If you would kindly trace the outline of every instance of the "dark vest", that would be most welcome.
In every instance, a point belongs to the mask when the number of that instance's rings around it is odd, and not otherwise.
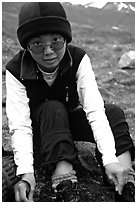
[[[36,108],[39,104],[46,101],[47,100],[57,100],[61,102],[65,105],[68,110],[68,111],[77,107],[79,103],[77,90],[76,77],[76,73],[79,65],[85,53],[82,49],[71,45],[69,45],[62,61],[61,61],[58,75],[53,84],[51,87],[47,84],[38,68],[35,62],[28,51],[24,50],[21,51],[16,55],[7,63],[6,68],[11,74],[15,77],[26,87],[27,95],[30,100],[29,104],[31,112],[32,110]],[[72,64],[70,64],[70,63],[70,58],[72,62]]]

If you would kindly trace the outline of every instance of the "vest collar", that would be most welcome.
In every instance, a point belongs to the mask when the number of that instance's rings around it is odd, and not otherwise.
[[[34,60],[31,56],[28,50],[24,50],[21,61],[21,68],[20,77],[22,80],[25,79],[27,80],[38,79],[38,73],[40,72],[35,61]],[[68,47],[67,48],[65,54],[61,62],[60,61],[60,66],[59,71],[63,74],[72,66],[73,60],[72,62],[72,57]]]

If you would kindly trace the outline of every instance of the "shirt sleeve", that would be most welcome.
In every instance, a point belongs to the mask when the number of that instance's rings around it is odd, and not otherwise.
[[[32,133],[32,129],[30,115],[30,111],[28,103],[29,103],[29,100],[26,93],[26,89],[24,85],[15,78],[10,72],[6,70],[6,90],[7,94],[6,101],[6,111],[8,119],[9,127],[10,131],[12,134],[12,140],[11,138],[12,143],[12,147],[14,155],[14,159],[17,166],[17,175],[28,173],[32,173],[34,172],[33,165],[33,146],[32,137],[33,137]]]
[[[104,104],[103,100],[100,93],[98,89],[97,83],[95,79],[95,74],[94,74],[90,60],[87,54],[85,54],[79,66],[78,70],[76,74],[77,80],[77,89],[79,97],[80,102],[82,105],[85,112],[90,125],[93,132],[94,138],[97,144],[97,146],[102,155],[103,164],[104,166],[108,164],[116,162],[118,164],[118,160],[114,153],[116,153],[114,137],[110,127],[105,113]]]

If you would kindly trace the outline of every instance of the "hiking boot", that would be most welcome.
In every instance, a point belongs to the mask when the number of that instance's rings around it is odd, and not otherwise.
[[[78,202],[79,198],[79,196],[77,190],[77,185],[76,181],[74,184],[71,180],[67,180],[63,181],[57,185],[56,189],[54,190],[56,194],[56,201],[59,202]]]
[[[121,195],[120,196],[117,191],[115,194],[115,201],[118,202],[135,202],[135,174],[134,170],[130,169],[129,173],[128,174],[128,180],[126,184],[124,185],[123,190]]]

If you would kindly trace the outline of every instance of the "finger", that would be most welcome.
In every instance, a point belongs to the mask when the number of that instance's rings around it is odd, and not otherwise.
[[[126,184],[128,180],[128,171],[126,171],[124,172],[124,176],[125,184]]]
[[[22,190],[20,192],[20,198],[21,202],[28,202],[28,200],[26,196],[26,191]]]
[[[118,184],[117,178],[113,175],[110,175],[108,178],[113,182],[116,187]]]
[[[31,190],[28,196],[29,203],[30,202],[34,202],[33,197],[34,192],[35,191]]]
[[[19,189],[19,183],[18,183],[14,186],[15,200],[16,202],[20,202],[20,198]]]
[[[20,202],[21,201],[20,198],[19,191],[17,190],[15,190],[15,200],[16,202]]]
[[[24,183],[20,183],[19,185],[19,189],[20,199],[22,202],[28,202],[27,196],[27,192],[26,185]]]
[[[125,179],[123,175],[123,174],[120,173],[117,177],[118,181],[118,192],[121,196],[122,193],[122,190],[125,183]]]
[[[119,186],[118,184],[118,190],[119,194],[122,194],[123,186],[127,183],[128,179],[128,173],[129,169],[125,168],[123,172],[119,172],[119,174],[117,176]]]

